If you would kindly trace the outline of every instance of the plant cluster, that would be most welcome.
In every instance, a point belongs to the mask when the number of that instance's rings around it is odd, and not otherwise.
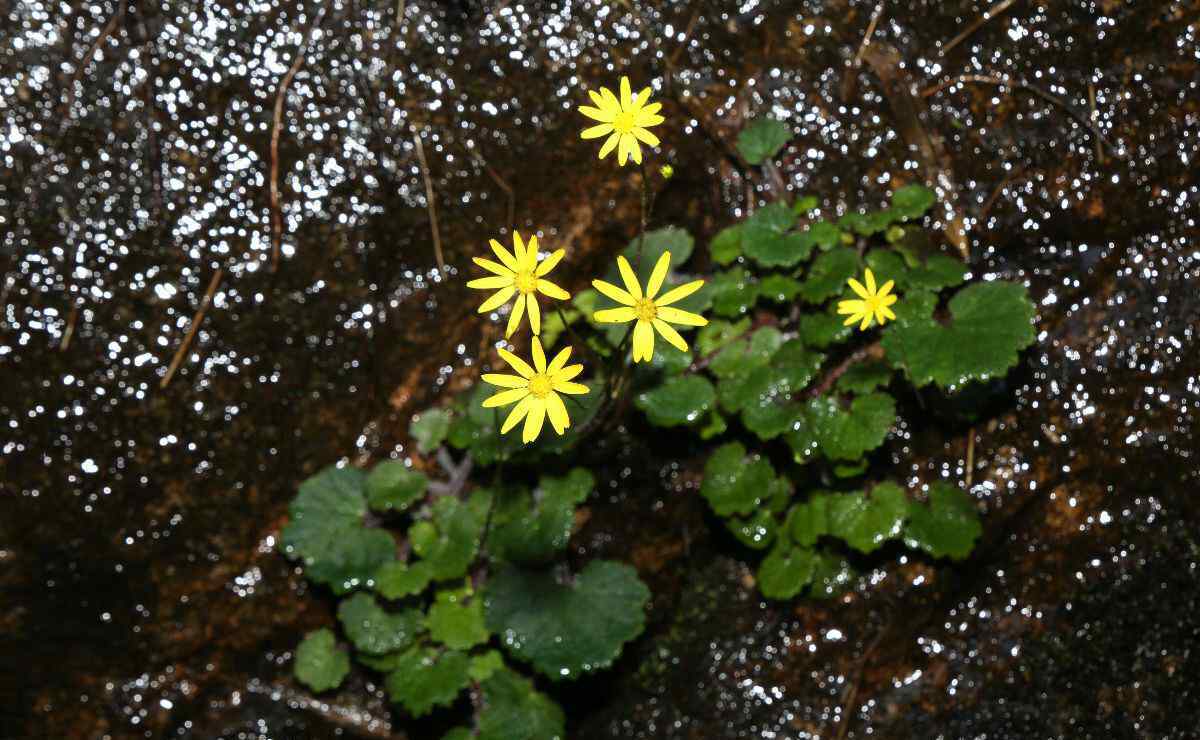
[[[470,697],[473,722],[446,737],[543,740],[564,737],[563,711],[528,676],[553,683],[605,668],[642,632],[649,591],[628,564],[594,559],[574,573],[564,554],[580,507],[596,487],[594,475],[570,462],[581,441],[625,419],[631,403],[653,427],[670,427],[705,458],[700,493],[714,514],[746,549],[764,551],[757,568],[758,587],[768,599],[834,596],[855,580],[852,562],[893,542],[936,558],[964,558],[982,532],[974,501],[956,485],[938,481],[922,497],[912,496],[876,456],[898,417],[894,393],[929,388],[952,397],[968,385],[1002,378],[1033,339],[1033,305],[1020,284],[972,281],[963,262],[939,252],[920,223],[936,200],[922,185],[900,187],[884,210],[829,215],[814,196],[777,200],[717,234],[700,255],[688,233],[672,227],[646,231],[647,179],[640,146],[660,143],[646,128],[663,122],[646,89],[635,96],[624,78],[618,95],[602,87],[580,111],[596,122],[582,138],[605,138],[599,154],[641,166],[642,229],[602,278],[574,296],[546,279],[565,252],[540,253],[536,238],[514,234],[512,252],[493,239],[491,257],[474,258],[487,274],[468,285],[493,292],[479,311],[496,316],[510,302],[505,338],[512,339],[528,317],[530,361],[505,347],[497,351],[513,373],[485,373],[472,389],[414,419],[410,432],[419,453],[439,460],[450,481],[434,481],[402,461],[384,461],[369,471],[330,467],[302,484],[282,539],[283,551],[302,562],[305,575],[338,595],[340,631],[353,650],[346,653],[328,628],[310,634],[297,649],[295,675],[317,692],[339,686],[354,660],[382,676],[391,700],[415,717]],[[750,167],[774,158],[791,136],[784,124],[765,118],[742,131],[737,149]],[[677,328],[697,330],[690,345]],[[574,346],[553,347],[569,333]],[[570,365],[575,347],[587,359]],[[543,314],[540,299],[557,302]]]

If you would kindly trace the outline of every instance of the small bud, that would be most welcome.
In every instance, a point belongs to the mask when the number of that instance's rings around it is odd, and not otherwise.
[[[674,172],[673,166],[669,164],[665,164],[660,167],[660,173],[663,179],[668,180],[673,176]]]

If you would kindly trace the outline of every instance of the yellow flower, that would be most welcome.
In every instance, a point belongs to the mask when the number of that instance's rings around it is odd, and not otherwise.
[[[581,364],[566,366],[572,347],[563,348],[548,365],[540,340],[534,336],[532,343],[533,367],[507,350],[499,349],[500,356],[519,374],[485,374],[481,376],[485,382],[505,389],[485,400],[481,406],[489,408],[517,404],[507,417],[500,431],[505,434],[524,419],[522,438],[524,443],[533,442],[539,435],[545,419],[549,417],[552,427],[561,436],[570,425],[569,415],[560,394],[585,394],[590,391],[585,385],[570,381],[584,370]]]
[[[593,313],[594,321],[605,323],[624,323],[636,320],[632,336],[634,361],[650,361],[653,351],[655,330],[671,344],[682,351],[688,351],[688,345],[670,323],[691,326],[705,326],[709,321],[700,315],[669,306],[696,291],[703,285],[704,280],[696,280],[670,290],[656,299],[655,296],[662,285],[670,264],[670,252],[664,252],[654,267],[644,293],[628,261],[622,256],[617,257],[618,267],[626,290],[600,280],[594,280],[592,284],[600,292],[623,306]]]
[[[665,164],[660,167],[660,173],[664,180],[669,180],[673,176],[674,172],[673,166],[669,164]]]
[[[478,313],[487,313],[506,303],[515,293],[517,297],[507,324],[506,337],[510,337],[518,327],[523,313],[528,313],[529,321],[533,334],[540,334],[541,316],[536,294],[540,293],[553,299],[566,300],[571,297],[565,290],[544,278],[566,254],[563,249],[557,250],[539,263],[537,235],[532,235],[526,245],[519,233],[514,232],[514,252],[510,253],[497,240],[490,240],[490,244],[500,263],[480,257],[472,258],[475,263],[494,275],[473,280],[466,284],[471,288],[498,291],[479,307]]]
[[[862,300],[852,299],[840,301],[838,307],[838,314],[849,314],[843,325],[848,326],[861,321],[860,330],[866,330],[870,325],[873,317],[878,324],[882,325],[888,320],[894,320],[896,316],[889,307],[897,301],[898,297],[890,292],[895,283],[891,279],[877,290],[875,278],[869,267],[865,272],[866,287],[851,277],[848,282],[851,288]]]
[[[657,112],[663,107],[661,103],[647,104],[652,89],[647,87],[633,97],[628,77],[622,77],[620,83],[620,100],[609,88],[601,87],[599,92],[587,91],[596,107],[584,106],[579,107],[579,112],[600,123],[581,132],[581,139],[592,139],[608,136],[599,153],[599,158],[603,158],[614,149],[618,147],[618,162],[623,167],[629,158],[640,165],[642,158],[639,141],[655,147],[660,144],[660,140],[646,128],[660,124],[666,119]]]

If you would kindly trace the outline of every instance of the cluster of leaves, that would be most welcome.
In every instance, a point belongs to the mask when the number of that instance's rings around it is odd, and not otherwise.
[[[353,468],[327,468],[304,482],[290,508],[291,518],[280,543],[285,555],[302,561],[306,576],[342,597],[336,613],[350,651],[342,650],[332,629],[311,632],[296,650],[295,676],[317,692],[337,688],[350,671],[351,659],[382,675],[391,700],[416,718],[453,704],[464,691],[472,691],[477,709],[472,727],[455,728],[446,738],[545,740],[564,736],[563,711],[523,673],[527,667],[553,681],[569,680],[611,664],[626,643],[642,632],[649,592],[629,565],[593,560],[577,574],[568,573],[561,561],[580,506],[593,490],[596,482],[588,471],[574,468],[561,477],[542,476],[534,488],[506,486],[475,489],[468,495],[432,491],[428,477],[397,461],[386,461],[366,472]],[[466,435],[467,414],[453,420],[445,411],[433,410],[416,419],[411,430],[419,449],[433,451],[451,434]]]

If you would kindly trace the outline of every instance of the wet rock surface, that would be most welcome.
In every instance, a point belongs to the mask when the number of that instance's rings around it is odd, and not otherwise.
[[[296,483],[325,464],[408,454],[407,418],[472,376],[499,328],[478,318],[462,284],[470,254],[511,220],[571,252],[573,290],[631,236],[637,214],[635,175],[594,164],[593,148],[577,140],[579,90],[623,72],[657,80],[668,120],[663,153],[679,174],[659,193],[654,222],[684,226],[703,243],[717,228],[784,189],[821,195],[827,207],[880,204],[895,185],[922,180],[942,185],[949,210],[930,225],[952,246],[961,237],[976,275],[1025,280],[1040,308],[1038,342],[1008,379],[989,388],[987,414],[972,422],[927,393],[902,400],[902,421],[877,465],[900,472],[912,489],[939,478],[964,482],[984,510],[985,537],[971,559],[952,566],[889,549],[856,563],[866,575],[835,602],[766,603],[757,596],[746,552],[720,533],[697,495],[695,449],[649,436],[639,418],[601,445],[605,483],[573,545],[576,558],[615,557],[634,563],[655,594],[648,630],[611,672],[559,689],[575,737],[782,738],[891,737],[1189,737],[1200,718],[1197,598],[1200,371],[1196,161],[1200,48],[1190,3],[1103,2],[1044,8],[1015,3],[950,46],[990,4],[923,2],[885,11],[856,65],[875,3],[829,1],[731,7],[722,3],[627,6],[337,4],[314,16],[297,5],[237,6],[25,3],[1,9],[0,84],[10,128],[0,134],[0,213],[4,226],[0,345],[0,590],[0,737],[430,737],[440,729],[395,716],[365,675],[316,700],[290,679],[290,653],[303,631],[332,622],[329,595],[310,590],[274,549]],[[775,178],[744,171],[726,153],[745,120],[769,111],[797,131]],[[275,100],[303,48],[283,104],[278,149],[281,235],[276,263],[270,181]],[[422,137],[449,275],[438,274],[415,135]],[[161,385],[219,268],[209,307],[169,383]]]

